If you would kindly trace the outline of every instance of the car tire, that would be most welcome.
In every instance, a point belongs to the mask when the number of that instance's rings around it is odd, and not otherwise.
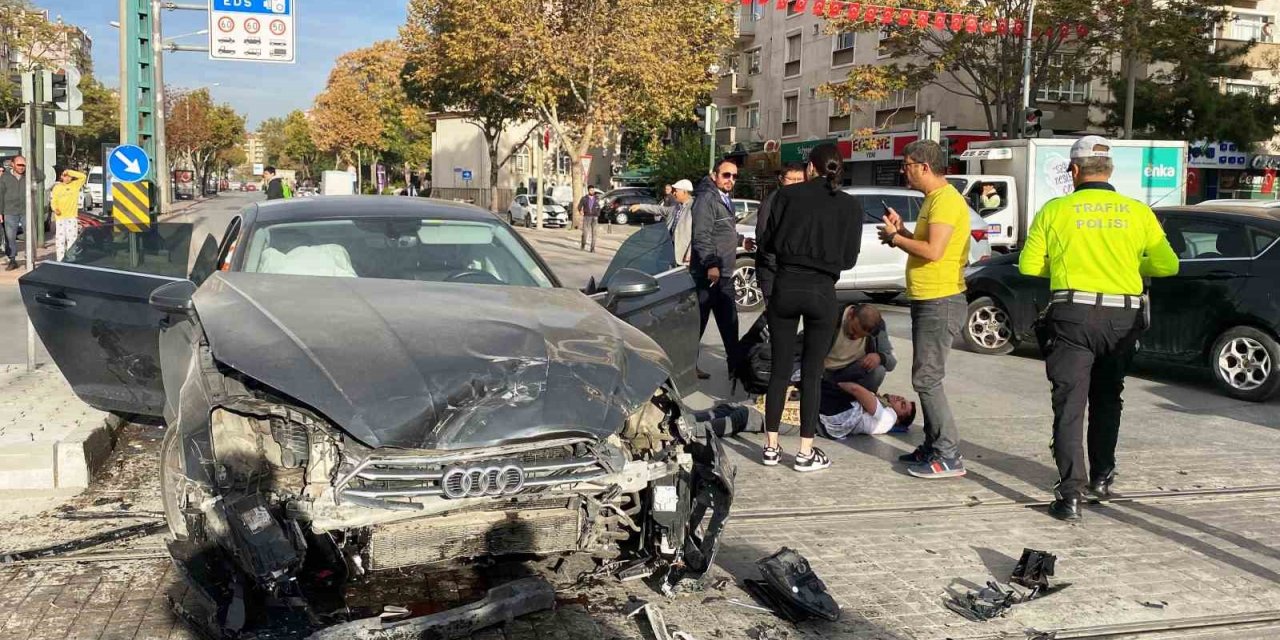
[[[629,224],[630,220],[629,215],[623,211],[619,211],[614,214],[614,224],[625,225]]]
[[[735,269],[733,278],[734,282],[737,308],[739,313],[760,311],[764,306],[765,300],[758,281],[755,256],[745,255],[739,255],[736,260]]]
[[[1012,327],[1012,321],[1006,309],[990,296],[981,296],[969,303],[962,334],[964,342],[970,350],[983,355],[1005,355],[1013,351],[1018,343]]]
[[[1280,344],[1270,335],[1253,327],[1238,326],[1225,331],[1215,342],[1209,354],[1209,364],[1217,384],[1227,396],[1252,402],[1263,402],[1274,396],[1280,388]]]
[[[895,291],[878,291],[876,292],[864,292],[866,296],[872,300],[872,302],[883,304],[898,298],[901,292]]]

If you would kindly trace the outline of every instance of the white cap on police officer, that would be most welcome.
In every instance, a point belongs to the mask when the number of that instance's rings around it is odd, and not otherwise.
[[[1106,139],[1101,136],[1093,135],[1089,135],[1081,138],[1074,143],[1070,152],[1070,158],[1074,160],[1098,157],[1101,158],[1111,158],[1111,143]],[[1103,147],[1103,150],[1097,150],[1096,147]]]

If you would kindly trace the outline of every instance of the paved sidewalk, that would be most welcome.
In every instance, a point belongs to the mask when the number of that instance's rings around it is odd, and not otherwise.
[[[56,367],[46,365],[29,372],[25,366],[0,366],[0,388],[5,392],[0,398],[0,489],[86,488],[94,471],[100,467],[112,450],[113,438],[107,414],[93,409],[76,398],[68,384]]]

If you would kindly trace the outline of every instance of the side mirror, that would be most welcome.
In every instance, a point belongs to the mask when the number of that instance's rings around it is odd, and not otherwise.
[[[660,290],[660,285],[657,279],[653,276],[632,268],[625,268],[617,271],[607,283],[608,299],[606,307],[611,306],[613,302],[622,299],[642,297],[656,293]]]
[[[180,315],[190,315],[194,309],[192,298],[197,288],[195,284],[188,280],[184,280],[167,284],[154,290],[149,297],[149,304],[154,308],[162,312]]]

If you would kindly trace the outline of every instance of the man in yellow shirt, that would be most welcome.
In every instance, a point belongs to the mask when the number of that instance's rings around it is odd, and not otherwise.
[[[1074,193],[1047,202],[1033,221],[1018,262],[1021,274],[1050,279],[1051,301],[1046,317],[1048,334],[1046,373],[1051,382],[1054,417],[1052,446],[1060,478],[1049,514],[1061,520],[1079,520],[1081,496],[1086,488],[1101,497],[1110,497],[1115,475],[1115,453],[1121,416],[1124,379],[1140,333],[1145,329],[1143,278],[1176,275],[1179,262],[1152,210],[1142,202],[1117,194],[1108,181],[1114,169],[1109,141],[1099,136],[1085,136],[1072,145],[1069,168],[1075,185]],[[1089,415],[1087,471],[1084,450],[1086,406]]]
[[[86,181],[86,174],[70,169],[64,169],[60,175],[59,182],[52,190],[51,203],[55,218],[55,244],[56,260],[62,261],[67,251],[74,243],[78,235],[79,227],[78,215],[81,202],[81,190]]]
[[[952,344],[962,327],[967,308],[963,270],[967,261],[970,237],[969,208],[965,198],[945,180],[946,165],[943,150],[937,142],[923,140],[906,145],[902,170],[910,186],[926,194],[914,232],[906,229],[898,212],[888,209],[880,235],[882,241],[907,253],[907,292],[911,300],[913,355],[912,382],[924,414],[925,442],[912,452],[899,458],[909,464],[908,473],[921,478],[963,477],[965,470],[958,446],[958,431],[944,391],[945,364]]]

